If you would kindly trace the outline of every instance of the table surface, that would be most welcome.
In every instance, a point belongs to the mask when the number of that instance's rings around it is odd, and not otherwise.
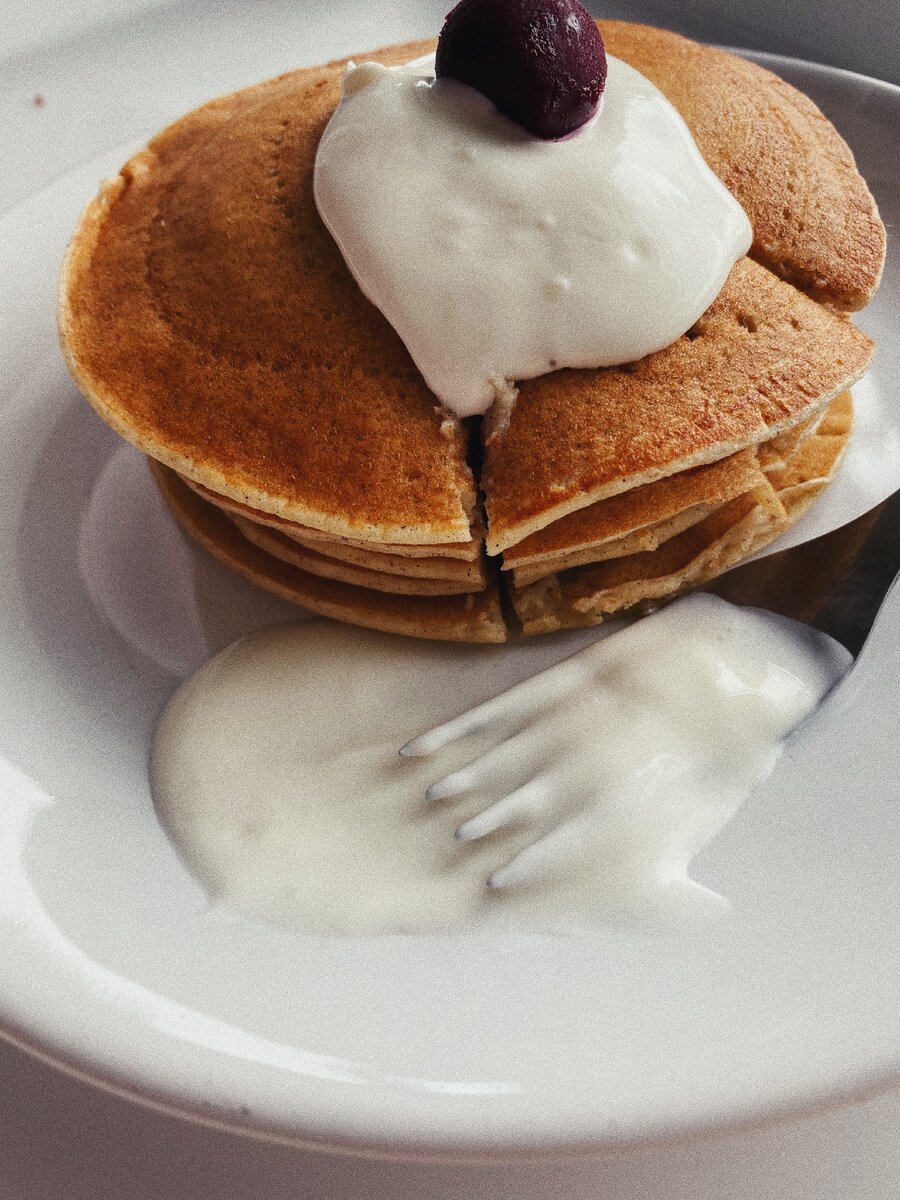
[[[635,1150],[604,1161],[570,1161],[564,1164],[481,1168],[389,1164],[350,1160],[249,1141],[134,1106],[61,1074],[0,1042],[0,1200],[242,1200],[291,1198],[425,1200],[464,1195],[470,1200],[588,1200],[666,1195],[667,1199],[777,1200],[895,1200],[900,1169],[900,1092],[885,1095],[800,1121],[676,1148]],[[208,37],[209,23],[237,8],[236,0],[214,0],[189,6],[158,0],[80,0],[77,5],[59,5],[58,0],[0,1],[0,160],[17,168],[0,173],[0,214],[58,175],[108,147],[154,129],[208,96],[300,62],[290,49],[302,44],[303,0],[255,0],[252,12],[260,33],[253,43],[224,47],[213,76],[194,72],[185,18],[189,7],[194,37]],[[900,39],[893,0],[856,0],[856,4],[794,5],[795,16],[765,0],[692,4],[689,15],[669,0],[649,0],[642,4],[591,5],[599,12],[677,26],[696,36],[793,54],[863,70],[900,83]],[[405,37],[426,36],[438,28],[447,0],[399,0],[391,5],[364,5],[358,0],[333,0],[331,29],[315,41],[333,54]],[[170,39],[176,38],[180,53],[171,56]],[[164,72],[166,89],[154,86]]]

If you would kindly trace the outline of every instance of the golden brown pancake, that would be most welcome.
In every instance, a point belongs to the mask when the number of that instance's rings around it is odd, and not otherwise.
[[[843,453],[852,428],[852,402],[849,394],[845,394],[834,402],[825,413],[814,434],[800,442],[791,458],[780,467],[774,467],[766,472],[782,503],[796,519],[803,514],[828,484]]]
[[[718,506],[710,504],[701,504],[690,507],[665,520],[655,523],[637,531],[598,545],[559,555],[545,561],[515,568],[509,573],[514,587],[519,588],[545,577],[575,567],[655,550],[666,541],[709,516]]]
[[[183,481],[205,498],[225,511],[273,528],[305,544],[320,543],[328,547],[327,553],[332,553],[339,547],[349,547],[376,554],[417,558],[449,560],[454,559],[471,563],[477,561],[482,553],[483,535],[480,521],[476,521],[470,529],[470,541],[436,546],[420,545],[395,545],[336,537],[275,515],[263,512],[233,499],[219,494],[201,484],[182,476]]]
[[[759,485],[762,481],[757,455],[753,450],[744,450],[712,464],[694,468],[578,509],[519,542],[503,554],[505,568],[518,568],[551,560],[560,555],[586,550],[651,529],[694,506],[716,506]]]
[[[312,170],[319,136],[339,97],[340,69],[334,66],[302,71],[210,103],[163,132],[130,161],[87,210],[67,256],[62,279],[60,325],[64,350],[75,378],[103,418],[146,453],[225,496],[324,531],[365,541],[426,544],[467,541],[476,494],[466,456],[466,431],[440,411],[396,333],[359,290],[319,218],[312,198]],[[406,57],[396,50],[381,55],[388,62]]]
[[[353,579],[471,581],[482,551],[475,481],[468,463],[470,428],[441,412],[392,327],[362,295],[315,212],[311,175],[319,137],[339,98],[342,62],[295,72],[209,103],[168,128],[130,161],[87,209],[67,254],[60,285],[59,328],[69,368],[97,411],[123,436],[203,490],[213,505],[162,473],[164,491],[183,525],[236,569],[320,612],[415,635],[497,640],[503,628],[493,591],[476,598],[394,596],[301,570],[254,546],[219,509],[255,523],[249,535],[288,552]],[[804,428],[866,368],[872,344],[835,310],[860,307],[877,287],[885,241],[873,201],[839,135],[807,99],[763,69],[660,30],[609,22],[601,24],[609,48],[655,82],[683,114],[708,162],[746,208],[754,225],[753,258],[737,263],[722,293],[688,336],[638,363],[602,371],[560,371],[523,384],[506,428],[490,420],[482,476],[492,552],[523,545],[540,531],[566,542],[565,522],[622,494],[641,504],[657,480],[677,481],[763,443],[766,470],[790,470]],[[687,505],[630,531],[655,556],[707,536],[707,568],[722,568],[742,548],[774,534],[770,487],[758,481],[709,512],[698,501],[685,528]],[[434,43],[413,43],[369,56],[390,66],[428,51]],[[634,551],[609,562],[564,573],[608,569],[643,557]],[[800,480],[785,495],[810,495],[813,482]],[[421,573],[400,566],[402,557],[420,558]],[[439,565],[452,558],[468,565],[464,574]],[[730,503],[733,521],[717,534]]]
[[[380,547],[377,552],[340,543],[324,543],[320,541],[310,540],[291,534],[283,534],[298,546],[324,554],[338,561],[378,571],[415,578],[476,582],[485,578],[486,565],[484,554],[475,561],[465,561],[453,558],[398,555],[385,553]]]
[[[826,410],[810,420],[802,423],[765,443],[760,444],[756,450],[757,457],[762,469],[767,471],[774,468],[785,466],[803,440],[812,435],[827,412],[837,404],[836,399]]]
[[[312,198],[312,168],[320,134],[339,97],[341,63],[298,71],[209,103],[160,134],[109,183],[86,213],[66,260],[61,289],[60,326],[69,366],[102,416],[149,454],[226,496],[340,536],[401,543],[467,541],[473,494],[461,429],[436,413],[434,401],[394,330],[361,294],[319,219]],[[793,243],[828,249],[815,286],[840,304],[840,280],[864,255],[844,236],[853,216],[864,216],[872,256],[880,263],[884,245],[872,202],[842,141],[803,97],[761,69],[663,32],[611,23],[603,27],[613,52],[636,64],[674,99],[723,180],[740,179],[740,197],[756,220],[785,198],[763,147],[776,142],[782,176],[798,154],[829,200],[830,220],[843,222],[837,243],[823,242],[829,227],[810,222],[803,191],[782,219]],[[430,47],[423,43],[381,51],[372,57],[395,64]],[[736,95],[751,95],[753,122],[735,116]],[[529,384],[529,392],[555,392],[560,373]],[[781,156],[781,134],[793,120],[792,158]],[[575,373],[587,395],[595,388],[591,373]]]
[[[719,575],[787,528],[787,517],[774,518],[768,503],[761,504],[753,493],[735,499],[706,519],[653,552],[577,569],[560,576],[551,576],[512,593],[512,602],[526,636],[562,629],[599,624],[608,617],[643,602],[666,600]]]
[[[246,539],[267,553],[308,573],[358,586],[396,594],[430,596],[463,594],[483,591],[486,585],[486,577],[482,574],[473,579],[448,579],[413,576],[368,568],[332,558],[318,551],[304,547],[279,532],[234,515],[231,520]]]
[[[481,643],[503,643],[507,635],[495,583],[482,592],[460,596],[420,597],[392,595],[349,585],[310,574],[267,554],[242,537],[228,517],[185,485],[174,471],[151,459],[151,469],[165,501],[183,529],[218,560],[261,587],[312,612],[356,625],[418,638]]]
[[[867,369],[873,344],[849,322],[775,277],[767,269],[745,257],[736,264],[722,292],[690,332],[665,349],[623,369],[565,370],[524,382],[505,431],[488,436],[482,478],[488,518],[488,551],[496,554],[572,511],[654,480],[719,459],[773,437],[813,417]]]
[[[845,141],[808,97],[758,65],[663,30],[621,22],[600,22],[608,52],[625,60],[650,79],[682,115],[707,162],[748,213],[755,235],[750,255],[784,279],[823,302],[848,311],[860,310],[871,300],[880,279],[885,257],[885,233],[874,202]]]
[[[705,519],[650,553],[640,553],[616,562],[575,569],[510,592],[514,607],[526,636],[593,624],[640,602],[666,600],[710,580],[764,546],[796,522],[834,475],[848,441],[852,424],[852,403],[848,392],[833,402],[820,423],[819,429],[800,444],[787,467],[770,473],[770,480],[728,502]],[[234,525],[217,507],[201,499],[176,474],[150,460],[164,498],[185,530],[221,560],[264,588],[316,612],[353,623],[413,636],[466,641],[502,641],[506,635],[495,584],[490,584],[486,593],[464,597],[397,597],[321,579],[284,562],[241,537]]]
[[[824,413],[751,450],[746,450],[707,466],[696,468],[626,492],[572,513],[512,547],[503,556],[504,568],[510,570],[514,587],[521,588],[548,575],[578,566],[653,550],[666,541],[699,522],[733,498],[759,488],[772,473],[787,466],[802,443],[826,420],[833,426],[843,405],[849,421],[853,409],[849,393],[843,393]]]

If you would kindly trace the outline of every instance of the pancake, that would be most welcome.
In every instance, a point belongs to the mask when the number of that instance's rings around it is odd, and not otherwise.
[[[283,534],[234,515],[231,520],[246,539],[275,558],[298,567],[307,573],[357,586],[395,594],[429,596],[464,594],[483,591],[486,585],[486,578],[482,572],[473,579],[451,580],[447,579],[410,576],[372,569],[335,559],[314,550],[303,547]]]
[[[852,428],[852,402],[849,394],[845,394],[833,403],[823,416],[814,435],[802,441],[789,461],[782,466],[768,470],[767,475],[785,508],[796,518],[803,514],[829,483],[846,445]]]
[[[396,634],[427,639],[480,643],[498,643],[507,640],[496,584],[480,593],[449,597],[415,597],[392,595],[349,585],[310,574],[270,556],[242,537],[236,527],[217,507],[202,499],[179,479],[178,474],[152,459],[149,465],[163,497],[182,529],[218,560],[266,590],[309,611],[341,621]]]
[[[488,518],[488,551],[495,555],[556,520],[597,501],[693,467],[712,462],[769,439],[811,419],[864,372],[872,355],[873,344],[846,319],[803,295],[748,258],[738,261],[719,296],[692,330],[665,349],[623,369],[566,370],[523,382],[505,430],[488,432],[482,478]]]
[[[826,413],[837,405],[839,397],[822,413],[809,421],[805,422],[757,447],[756,454],[761,467],[765,472],[773,468],[784,467],[791,458],[800,444],[815,432]],[[843,394],[849,396],[849,392]]]
[[[758,546],[787,528],[787,515],[777,519],[751,494],[735,499],[705,520],[651,553],[577,569],[560,576],[552,575],[522,589],[513,589],[512,602],[525,634],[529,636],[570,628],[597,625],[608,617],[642,603],[669,599],[710,579],[746,558]]]
[[[205,498],[226,511],[271,527],[303,543],[321,543],[329,545],[328,553],[333,553],[337,547],[345,546],[375,553],[395,556],[452,559],[475,562],[482,552],[483,534],[480,521],[476,519],[471,529],[469,541],[437,545],[385,544],[336,536],[260,510],[218,493],[197,482],[182,476],[183,481]]]
[[[326,555],[338,561],[378,571],[415,578],[476,582],[485,578],[485,563],[483,553],[476,561],[465,561],[452,558],[397,555],[361,548],[340,543],[327,543],[303,538],[293,534],[281,534],[297,545]]]
[[[674,516],[618,538],[573,552],[558,555],[551,559],[513,569],[510,573],[514,587],[520,588],[547,576],[579,566],[655,550],[666,541],[709,516],[718,506],[710,504],[699,504],[686,509]]]
[[[342,63],[296,71],[210,103],[172,125],[135,156],[89,208],[69,249],[61,281],[60,332],[70,369],[103,418],[145,452],[225,496],[332,534],[367,541],[415,544],[468,541],[474,493],[462,427],[441,415],[396,333],[359,291],[314,209],[311,174],[319,136],[339,98]],[[774,265],[795,281],[804,276],[801,250],[815,266],[816,293],[847,307],[846,276],[871,258],[866,295],[876,286],[884,237],[873,203],[840,137],[805,98],[764,70],[658,30],[604,23],[610,51],[637,65],[680,108],[709,162],[766,231],[778,216],[795,257],[780,242]],[[798,160],[808,170],[842,235],[828,240],[831,223],[811,220],[805,184],[785,197],[786,165]],[[556,373],[528,385],[528,394],[571,396],[573,375],[592,394],[592,373]],[[378,51],[372,58],[396,64],[430,49],[432,42]],[[574,411],[565,442],[574,442],[582,413]],[[509,503],[497,497],[498,520]],[[794,131],[786,155],[784,129]]]
[[[756,452],[746,449],[711,465],[698,467],[603,500],[575,511],[524,539],[503,554],[504,567],[512,569],[553,560],[560,555],[586,550],[651,529],[694,506],[716,506],[763,483]]]
[[[162,489],[182,525],[236,570],[320,613],[412,635],[495,642],[505,636],[494,583],[478,596],[401,595],[397,591],[484,585],[479,484],[488,521],[487,550],[520,571],[540,563],[565,585],[553,603],[590,624],[602,610],[602,575],[654,558],[657,579],[679,548],[695,546],[696,556],[669,573],[680,589],[768,538],[817,492],[811,457],[792,484],[776,473],[800,470],[799,447],[825,444],[809,433],[824,408],[865,370],[873,347],[839,310],[860,308],[876,289],[884,257],[884,234],[874,203],[844,142],[811,102],[773,75],[744,61],[650,27],[602,22],[608,48],[652,79],[682,113],[709,164],[745,207],[755,227],[751,257],[737,263],[718,299],[683,339],[637,363],[605,370],[559,371],[522,384],[515,402],[477,426],[441,411],[394,330],[361,293],[315,209],[311,179],[318,140],[339,98],[343,62],[299,70],[211,102],[172,125],[129,161],[86,210],[66,256],[60,282],[59,329],[68,367],[92,405],[113,428],[155,460]],[[369,55],[390,66],[426,53],[435,43],[411,43]],[[762,461],[742,480],[724,478],[757,453]],[[538,583],[515,589],[516,608],[533,603]],[[690,502],[686,492],[706,470],[708,493]],[[609,519],[613,500],[623,501],[617,525]],[[574,565],[585,553],[608,561]]]
[[[786,467],[801,443],[813,433],[829,412],[837,412],[842,401],[852,413],[849,393],[844,393],[820,416],[750,450],[746,450],[711,465],[698,468],[632,490],[572,513],[514,546],[503,555],[505,569],[510,569],[514,587],[522,587],[546,576],[579,566],[652,550],[703,519],[731,499],[760,487],[773,470]]]
[[[461,424],[440,411],[397,334],[360,292],[317,214],[312,195],[312,171],[319,136],[340,95],[340,68],[333,66],[301,71],[208,104],[169,127],[133,158],[89,206],[66,256],[61,283],[60,330],[69,368],[105,421],[147,454],[225,496],[338,536],[370,541],[428,545],[469,541],[476,489],[466,461],[467,435]],[[385,61],[405,59],[402,49],[383,53]]]
[[[514,609],[526,636],[599,623],[607,617],[643,602],[669,599],[720,575],[768,543],[796,522],[833,477],[852,431],[852,403],[848,392],[832,403],[815,432],[800,443],[787,467],[771,471],[765,483],[735,498],[655,551],[550,576],[531,586],[509,589]],[[152,470],[165,500],[184,529],[215,556],[262,587],[315,612],[349,622],[409,636],[475,642],[499,642],[507,636],[496,585],[491,581],[484,593],[455,597],[401,597],[324,579],[291,565],[246,540],[225,513],[196,494],[173,472],[151,461]]]
[[[469,531],[469,541],[451,542],[436,546],[391,545],[376,541],[359,541],[353,538],[342,538],[276,515],[272,512],[264,512],[229,496],[225,496],[183,475],[181,479],[190,487],[219,508],[260,524],[265,524],[303,542],[323,542],[330,547],[347,546],[377,554],[395,554],[408,558],[456,558],[472,564],[479,558],[484,537],[478,515]]]
[[[833,418],[802,443],[786,469],[772,474],[767,486],[733,499],[705,519],[651,552],[578,568],[510,592],[513,606],[526,636],[562,629],[597,624],[610,616],[643,603],[669,599],[715,578],[774,540],[795,523],[834,476],[851,434],[852,410],[849,394],[840,396],[832,406]]]

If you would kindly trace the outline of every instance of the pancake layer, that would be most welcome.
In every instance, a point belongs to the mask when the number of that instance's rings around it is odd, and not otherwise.
[[[67,255],[61,287],[60,326],[69,368],[101,416],[144,452],[225,496],[337,536],[388,543],[437,544],[469,541],[476,489],[466,461],[467,437],[459,423],[440,411],[396,333],[359,291],[317,215],[312,195],[312,170],[319,136],[339,97],[340,69],[334,66],[298,72],[208,104],[164,131],[126,165],[87,210]],[[406,57],[397,49],[381,56],[388,61]]]
[[[858,311],[872,299],[883,269],[887,239],[874,202],[845,141],[809,98],[770,72],[743,59],[662,30],[623,22],[600,22],[608,50],[648,76],[681,114],[707,162],[748,213],[755,234],[750,254],[780,277],[828,305],[847,311]]]
[[[486,585],[486,578],[483,572],[476,573],[474,578],[452,579],[422,575],[411,575],[404,570],[373,569],[344,561],[305,547],[281,533],[240,517],[233,517],[232,521],[247,540],[281,561],[292,564],[311,574],[385,592],[409,595],[453,595],[483,591]]]
[[[653,549],[552,574],[524,587],[505,586],[524,635],[529,636],[598,623],[639,603],[666,601],[723,573],[791,527],[832,479],[848,441],[852,425],[852,403],[848,392],[834,400],[815,431],[801,441],[785,464],[769,471],[749,490],[732,498]],[[415,637],[478,642],[500,642],[508,636],[496,582],[489,580],[484,591],[460,596],[397,595],[312,573],[286,558],[279,543],[260,544],[256,534],[265,527],[231,519],[217,506],[202,498],[173,472],[150,459],[159,488],[182,527],[218,559],[265,588],[312,611],[343,621]]]
[[[712,464],[691,469],[578,509],[520,541],[503,554],[503,563],[508,570],[552,561],[562,555],[586,551],[643,533],[695,506],[717,505],[762,483],[757,455],[753,450],[744,450]]]
[[[187,487],[175,472],[151,458],[150,465],[160,491],[179,524],[196,541],[220,561],[259,586],[310,611],[345,622],[392,633],[427,639],[481,643],[505,642],[508,632],[502,617],[496,583],[477,594],[429,597],[393,595],[347,584],[308,573],[266,553],[247,540],[221,510]]]

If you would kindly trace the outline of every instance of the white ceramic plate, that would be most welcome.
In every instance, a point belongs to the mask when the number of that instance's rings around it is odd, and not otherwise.
[[[109,1088],[198,1118],[291,1140],[376,1153],[483,1157],[603,1147],[646,1139],[667,1139],[804,1109],[900,1080],[900,920],[897,696],[900,662],[897,613],[888,614],[851,697],[811,728],[777,775],[704,855],[696,873],[735,902],[731,923],[693,939],[649,940],[618,932],[570,940],[537,937],[338,940],[298,937],[209,906],[155,822],[146,780],[146,755],[155,715],[182,676],[233,636],[291,614],[186,546],[156,501],[140,461],[95,419],[68,380],[54,344],[53,291],[58,259],[81,204],[125,154],[123,147],[51,185],[0,220],[0,663],[0,1026],[21,1044]],[[780,60],[774,66],[817,98],[848,136],[891,224],[897,222],[900,92],[850,75]],[[565,641],[497,651],[423,650],[423,666],[447,692],[448,711],[571,645]],[[895,311],[900,298],[900,264],[893,254],[880,299],[862,322],[881,344],[873,384],[889,390],[900,373]]]

